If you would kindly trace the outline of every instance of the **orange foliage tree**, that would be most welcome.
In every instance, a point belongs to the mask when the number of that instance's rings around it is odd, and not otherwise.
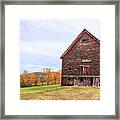
[[[25,70],[20,76],[20,86],[22,87],[31,86],[44,85],[55,84],[59,84],[61,80],[61,71],[56,71],[58,72],[53,71],[49,68],[47,68],[42,71],[44,72],[39,72],[29,73]]]

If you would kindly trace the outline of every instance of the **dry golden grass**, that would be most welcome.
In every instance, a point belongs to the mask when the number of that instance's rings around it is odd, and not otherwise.
[[[21,88],[20,93],[20,99],[23,100],[99,100],[100,98],[100,87],[94,86],[90,87],[92,86],[67,86],[53,85],[49,85],[47,86],[39,86],[33,87]]]

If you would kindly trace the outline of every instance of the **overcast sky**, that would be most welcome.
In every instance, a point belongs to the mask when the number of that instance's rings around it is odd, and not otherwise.
[[[42,71],[44,67],[45,68],[49,68],[49,67],[53,70],[60,70],[61,68],[61,61],[60,57],[63,53],[80,33],[84,28],[86,29],[99,39],[100,39],[100,21],[98,20],[21,20],[20,23],[20,70],[22,73],[25,69],[26,70],[29,72]]]

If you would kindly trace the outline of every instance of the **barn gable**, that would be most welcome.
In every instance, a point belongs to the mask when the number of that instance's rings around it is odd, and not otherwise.
[[[99,43],[100,43],[99,39],[97,38],[88,31],[85,29],[77,36],[77,37],[68,48],[62,55],[60,58],[61,59],[73,48],[75,44],[79,42],[79,41],[81,38],[84,42],[87,38],[88,40],[88,37],[92,38],[94,40]]]
[[[73,42],[63,54],[61,57],[62,60],[61,85],[76,85],[85,86],[100,85],[100,42],[98,39],[85,29],[84,29]]]

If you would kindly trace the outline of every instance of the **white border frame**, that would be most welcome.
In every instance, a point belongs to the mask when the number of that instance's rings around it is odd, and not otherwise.
[[[118,32],[116,32],[117,37],[118,36]],[[2,90],[5,90],[3,88],[2,86]],[[118,108],[116,111],[118,112]],[[4,28],[3,31],[1,32],[4,32]],[[114,117],[117,115],[115,114],[116,115],[112,117]],[[54,3],[53,1],[52,5]],[[4,37],[5,36],[1,37],[4,38]],[[115,42],[118,43],[118,42],[119,41]],[[1,62],[5,63],[4,62],[4,61]],[[99,118],[99,117],[100,116],[96,117]],[[3,59],[4,59],[3,57],[2,61]],[[116,73],[118,75],[116,77],[119,75]],[[85,117],[84,115],[83,117]],[[93,117],[95,117],[94,115]],[[84,2],[83,1],[83,3],[84,3]],[[91,2],[90,1],[90,3],[91,3]],[[112,2],[112,4],[113,4],[113,3]],[[114,2],[114,4],[115,4],[115,3]],[[116,6],[117,6],[117,5],[116,4]],[[117,9],[117,8],[116,7],[116,9]],[[4,10],[4,9],[3,8],[3,10]],[[117,24],[118,26],[118,23]],[[3,25],[4,27],[4,24]],[[117,29],[118,31],[118,28]],[[4,43],[4,42],[3,41],[3,43]],[[116,50],[116,52],[117,52],[117,51]],[[4,56],[4,55],[3,54],[3,56]],[[118,61],[117,62],[118,64]],[[3,69],[4,71],[4,68]],[[118,69],[117,70],[118,72]],[[4,75],[4,74],[3,73],[3,75]],[[4,79],[4,76],[3,77]],[[117,92],[116,93],[117,95]],[[3,94],[3,96],[4,96],[4,95]],[[4,99],[4,98],[3,97],[3,99]],[[116,112],[115,111],[115,113],[116,113]],[[57,117],[57,116],[56,115],[56,117]],[[60,116],[59,115],[59,117],[60,117]],[[62,117],[62,116],[61,115],[61,117]],[[65,117],[65,116],[64,115],[64,117]],[[67,115],[67,117],[68,117],[68,116]],[[70,117],[70,116],[69,115],[69,117]],[[71,117],[72,117],[72,116],[71,115]],[[76,115],[76,117],[77,117],[77,116]],[[104,117],[105,117],[105,116],[104,115]],[[107,116],[106,115],[106,117],[107,117]],[[110,116],[109,115],[109,117],[110,117]]]

